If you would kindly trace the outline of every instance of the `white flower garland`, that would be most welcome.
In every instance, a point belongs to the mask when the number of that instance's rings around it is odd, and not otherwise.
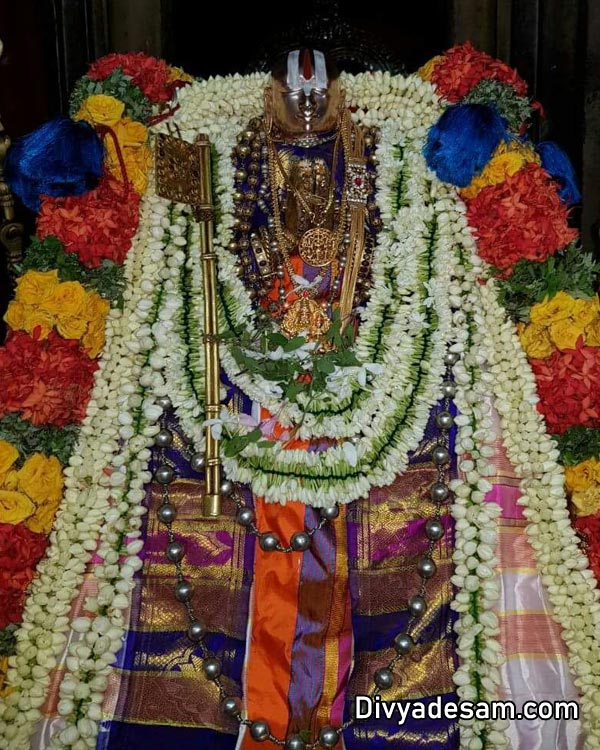
[[[494,473],[488,460],[494,453],[494,436],[488,400],[491,376],[486,369],[488,358],[487,344],[489,335],[479,312],[481,306],[477,280],[483,269],[482,261],[476,256],[472,239],[464,236],[457,245],[456,269],[457,281],[452,290],[462,300],[454,315],[457,339],[452,349],[462,355],[453,368],[457,390],[455,401],[459,414],[455,420],[458,426],[456,446],[460,476],[450,484],[455,496],[451,511],[455,521],[454,573],[451,579],[458,591],[450,606],[460,614],[455,626],[460,664],[452,677],[461,701],[490,701],[498,699],[498,686],[501,681],[499,667],[503,661],[500,644],[497,639],[500,632],[498,617],[492,609],[499,596],[499,586],[495,578],[497,534],[497,520],[501,512],[498,504],[484,500],[492,486],[487,477]],[[509,722],[460,719],[460,746],[472,750],[479,748],[502,748],[507,746],[506,730]],[[457,222],[466,224],[463,216],[457,213]]]

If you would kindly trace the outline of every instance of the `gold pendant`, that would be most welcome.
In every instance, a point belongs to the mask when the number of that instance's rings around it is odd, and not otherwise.
[[[302,297],[295,301],[285,315],[281,324],[281,331],[287,338],[292,338],[303,333],[307,333],[309,340],[314,340],[325,334],[329,328],[331,321],[318,303],[307,297]]]
[[[318,227],[309,230],[305,232],[300,240],[298,252],[302,260],[307,264],[314,267],[324,267],[330,264],[335,257],[336,253],[335,234],[326,228]]]

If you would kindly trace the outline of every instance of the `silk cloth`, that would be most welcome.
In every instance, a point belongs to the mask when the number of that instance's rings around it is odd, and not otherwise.
[[[500,620],[501,640],[506,661],[501,670],[501,699],[514,701],[520,711],[525,701],[577,701],[578,694],[570,676],[565,645],[561,637],[561,627],[552,618],[552,608],[538,573],[532,550],[525,533],[526,521],[518,501],[520,496],[519,483],[502,444],[499,417],[490,402],[496,438],[494,444],[495,455],[490,459],[496,473],[489,479],[494,486],[485,499],[499,504],[502,510],[499,520],[497,554],[499,562],[498,569],[501,594],[496,610]],[[579,720],[545,720],[511,721],[509,736],[513,750],[545,750],[550,747],[559,750],[580,750],[583,746],[583,737]]]
[[[284,731],[316,730],[325,723],[347,719],[352,695],[370,691],[373,672],[393,657],[393,636],[407,624],[407,600],[419,587],[415,560],[426,550],[425,520],[434,513],[428,490],[438,475],[429,458],[437,433],[434,417],[435,407],[421,448],[411,458],[409,470],[388,488],[373,491],[368,501],[352,504],[316,535],[310,553],[285,555],[298,569],[299,586],[291,600],[295,608],[291,619],[273,611],[273,629],[268,621],[261,635],[270,634],[267,650],[273,675],[280,671],[284,675],[286,711],[272,711],[269,690],[282,684],[280,678],[262,681],[264,712],[276,732],[278,720]],[[186,638],[185,608],[173,599],[174,567],[165,561],[166,531],[155,518],[161,499],[161,489],[152,482],[147,488],[144,566],[136,581],[125,644],[112,675],[104,706],[105,714],[97,750],[150,750],[168,745],[179,748],[232,749],[238,744],[238,724],[220,713],[217,689],[203,675],[196,647]],[[240,695],[249,681],[243,665],[250,666],[254,642],[248,640],[257,541],[234,521],[234,507],[225,507],[223,516],[209,520],[200,515],[201,480],[180,457],[178,439],[168,455],[177,465],[180,478],[171,485],[172,502],[179,508],[174,533],[186,542],[185,575],[195,584],[194,609],[210,630],[206,643],[223,661],[223,681],[229,694]],[[397,686],[385,694],[390,700],[427,699],[456,700],[451,679],[455,664],[451,583],[452,523],[446,506],[443,517],[446,533],[435,554],[439,572],[428,584],[429,610],[415,631],[416,651],[396,668]],[[377,747],[401,750],[418,747],[445,750],[459,746],[456,723],[444,720],[418,721],[399,727],[396,719],[359,721],[345,732],[343,742],[348,750]],[[302,506],[305,522],[313,523],[315,510]],[[297,515],[299,503],[272,507],[270,511],[290,509]],[[267,556],[275,570],[284,556],[277,553]]]
[[[142,553],[144,566],[136,578],[127,619],[129,627],[105,697],[98,750],[161,750],[169,745],[180,750],[234,750],[238,740],[238,722],[225,719],[218,709],[218,692],[203,676],[197,654],[185,635],[184,608],[173,599],[173,567],[164,561],[166,534],[155,518],[161,491],[152,483],[148,485],[145,503],[149,510],[142,532],[146,545]],[[417,587],[410,558],[422,548],[422,534],[414,534],[426,513],[427,487],[434,478],[426,453],[431,450],[431,422],[429,436],[411,460],[409,470],[389,488],[374,491],[366,501],[349,505],[345,512],[347,575],[352,621],[351,644],[339,644],[338,673],[344,683],[348,647],[351,653],[351,677],[342,704],[347,719],[351,694],[367,692],[373,670],[386,662],[391,653],[391,638],[406,620],[406,599]],[[577,695],[570,678],[559,626],[555,623],[531,555],[518,503],[518,483],[502,448],[497,418],[494,487],[487,499],[502,506],[498,550],[502,595],[497,608],[501,624],[501,641],[508,660],[501,672],[503,697],[517,701],[574,699]],[[181,441],[177,437],[169,457],[176,462],[181,478],[172,485],[173,502],[178,506],[177,535],[185,538],[188,552],[184,570],[196,587],[193,607],[209,627],[208,644],[223,660],[224,682],[232,695],[242,693],[256,541],[233,521],[234,507],[226,502],[222,517],[207,520],[198,513],[202,482],[181,457]],[[455,701],[450,677],[456,661],[449,606],[450,582],[451,527],[447,518],[448,532],[437,555],[439,573],[428,585],[429,608],[414,656],[397,667],[402,675],[389,698]],[[456,725],[421,721],[398,728],[395,720],[360,721],[344,733],[345,748],[457,748],[458,736]],[[509,731],[512,750],[578,750],[582,745],[579,722],[513,722]],[[58,688],[65,669],[65,654],[51,674],[49,694],[31,748],[46,750],[53,734],[63,726],[57,712]],[[85,599],[97,592],[93,559],[72,609],[72,617],[85,613]],[[313,675],[312,664],[295,660],[299,674]],[[304,650],[313,659],[318,651],[305,639]],[[332,716],[339,710],[340,696],[332,705]],[[315,671],[324,674],[318,658]],[[71,642],[82,637],[72,632]]]

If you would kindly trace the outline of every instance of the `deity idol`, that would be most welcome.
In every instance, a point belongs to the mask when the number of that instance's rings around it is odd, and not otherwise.
[[[42,202],[37,234],[6,317],[12,332],[0,357],[2,436],[20,418],[39,437],[0,445],[5,501],[30,505],[10,522],[33,536],[54,531],[27,594],[4,692],[0,749],[133,750],[162,747],[232,750],[561,748],[600,747],[600,608],[594,573],[571,523],[558,436],[573,428],[593,431],[600,419],[591,390],[585,418],[573,421],[550,393],[557,380],[569,405],[583,369],[592,384],[600,345],[600,310],[590,282],[593,265],[575,245],[567,208],[576,190],[560,150],[527,141],[522,125],[530,106],[524,82],[506,66],[462,44],[412,76],[339,74],[319,50],[293,50],[271,74],[195,81],[144,55],[112,55],[97,62],[73,95],[73,121],[60,121],[17,146],[10,167],[13,187],[26,200]],[[64,501],[39,521],[50,491],[27,481],[27,461],[38,460],[37,475],[51,476],[59,448],[33,449],[79,421],[84,423],[65,470]],[[519,720],[469,712],[467,702],[573,701],[576,713]],[[42,188],[34,179],[36,158],[63,137],[71,182],[48,174]],[[590,464],[567,472],[567,489],[577,510],[591,501]],[[51,357],[73,379],[61,389],[43,366]],[[560,291],[547,280],[569,266],[578,280]],[[25,400],[20,377],[37,368]],[[529,278],[530,298],[516,283]],[[155,105],[143,113],[142,95]]]

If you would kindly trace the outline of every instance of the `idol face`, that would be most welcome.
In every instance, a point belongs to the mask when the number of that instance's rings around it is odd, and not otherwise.
[[[292,88],[285,82],[273,78],[270,88],[273,117],[278,126],[285,132],[293,135],[305,133],[320,133],[333,129],[336,125],[342,99],[342,94],[338,80],[331,81],[326,88],[312,88],[307,91],[306,87]]]

